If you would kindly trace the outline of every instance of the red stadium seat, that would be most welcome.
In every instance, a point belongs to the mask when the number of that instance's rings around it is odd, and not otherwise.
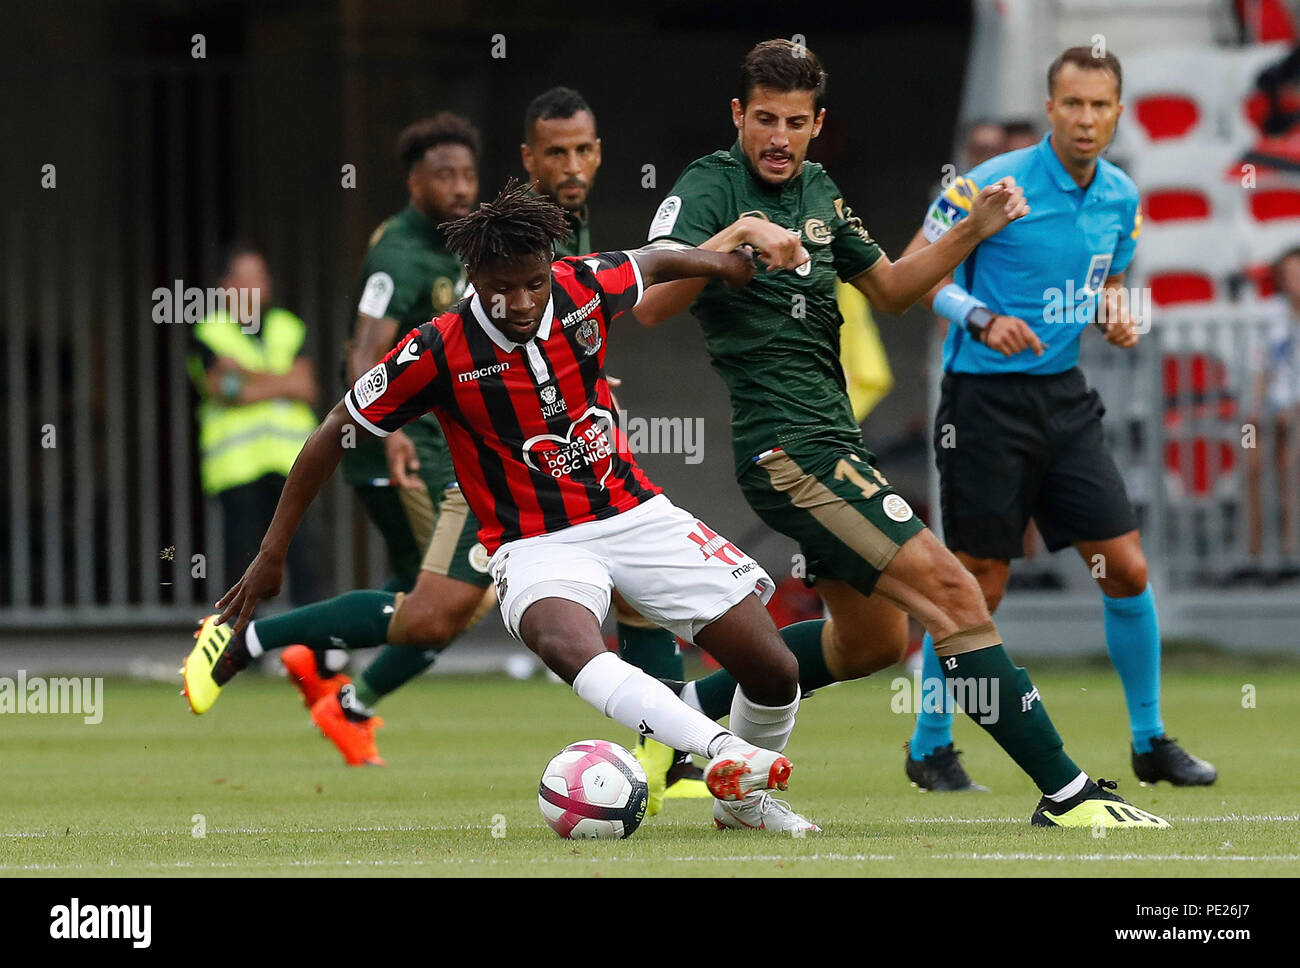
[[[1215,282],[1213,278],[1203,273],[1194,271],[1168,271],[1147,276],[1147,285],[1151,288],[1153,304],[1159,307],[1212,302],[1217,298]]]
[[[1134,107],[1138,121],[1150,141],[1182,138],[1195,128],[1202,116],[1197,103],[1193,98],[1180,94],[1169,93],[1143,96],[1137,99]]]
[[[1251,215],[1256,221],[1269,221],[1279,219],[1300,218],[1300,187],[1280,187],[1276,188],[1259,188],[1248,193],[1248,208]]]
[[[1211,217],[1212,207],[1209,198],[1202,192],[1196,189],[1169,188],[1150,191],[1143,197],[1142,208],[1144,218],[1154,222],[1161,222],[1187,220],[1203,220]]]
[[[1138,157],[1146,148],[1178,143],[1205,145],[1213,142],[1220,127],[1228,96],[1224,81],[1226,62],[1223,48],[1205,45],[1146,48],[1124,59],[1124,101],[1128,106],[1117,132],[1117,147],[1125,156]]]

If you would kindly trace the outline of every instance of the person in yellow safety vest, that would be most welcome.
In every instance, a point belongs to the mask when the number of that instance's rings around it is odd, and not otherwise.
[[[199,427],[200,475],[205,495],[219,499],[223,514],[225,582],[240,576],[257,553],[261,537],[272,518],[286,478],[302,446],[318,422],[312,407],[320,395],[313,364],[304,352],[307,330],[301,318],[282,308],[271,306],[271,277],[261,253],[241,245],[230,252],[220,286],[228,295],[229,307],[216,310],[194,327],[195,350],[189,361],[190,373],[200,395],[197,417]],[[288,567],[291,597],[296,602],[315,601],[322,593],[313,554],[314,528],[309,526],[307,535],[300,531],[289,550]]]
[[[855,420],[860,424],[893,387],[893,378],[883,344],[866,297],[853,286],[836,280],[837,305],[844,322],[840,331],[841,351],[840,355],[845,374],[847,389]]]

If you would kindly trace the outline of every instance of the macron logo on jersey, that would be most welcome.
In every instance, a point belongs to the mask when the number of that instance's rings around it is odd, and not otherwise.
[[[482,377],[496,374],[504,371],[510,369],[510,363],[508,361],[458,374],[457,378],[459,382],[469,382],[477,380]]]
[[[419,337],[413,339],[404,346],[402,350],[394,360],[395,365],[400,365],[417,360],[421,351]]]

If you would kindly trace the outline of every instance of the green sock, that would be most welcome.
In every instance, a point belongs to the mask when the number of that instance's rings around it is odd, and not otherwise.
[[[621,658],[654,678],[680,680],[684,678],[684,661],[677,646],[675,634],[661,628],[648,628],[636,627],[619,622],[617,626],[617,636]]]
[[[356,684],[355,695],[365,707],[371,707],[382,697],[394,691],[407,682],[423,673],[435,663],[439,651],[388,645],[380,653],[362,672]]]
[[[355,590],[325,601],[295,609],[281,615],[258,620],[251,626],[264,652],[300,643],[320,652],[330,648],[358,649],[383,644],[386,640],[388,625],[392,616],[393,594],[375,590]]]
[[[795,623],[780,630],[780,635],[798,661],[801,692],[805,694],[837,681],[826,665],[821,643],[822,630],[826,620],[819,619]],[[724,670],[720,670],[695,682],[696,695],[703,714],[715,720],[729,714],[737,682]]]
[[[1077,778],[1081,770],[1063,750],[1063,743],[1026,671],[1013,663],[1001,644],[951,657],[939,656],[950,687],[957,680],[966,680],[967,688],[957,690],[957,697],[977,695],[992,699],[992,687],[997,686],[996,704],[987,716],[981,715],[976,703],[964,702],[967,712],[1031,778],[1044,794],[1056,793]],[[984,686],[983,690],[971,690],[969,686]]]

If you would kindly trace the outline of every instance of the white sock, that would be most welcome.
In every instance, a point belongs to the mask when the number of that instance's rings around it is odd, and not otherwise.
[[[1046,794],[1048,799],[1058,803],[1063,802],[1076,795],[1083,790],[1089,779],[1088,775],[1083,771],[1076,778],[1060,790],[1054,793]]]
[[[261,644],[255,628],[255,622],[250,622],[245,631],[245,644],[250,656],[255,659],[264,654],[264,650]]]
[[[801,694],[796,686],[796,698],[788,705],[775,707],[759,705],[748,699],[738,686],[734,692],[729,723],[733,733],[753,745],[778,752],[783,751],[793,730]]]
[[[680,696],[681,700],[696,711],[703,712],[698,696],[695,683],[694,681],[689,681],[685,685]]]
[[[573,683],[574,692],[605,715],[626,726],[675,749],[711,757],[724,739],[730,738],[731,734],[677,697],[668,687],[610,652],[605,652],[593,658],[580,670]]]

